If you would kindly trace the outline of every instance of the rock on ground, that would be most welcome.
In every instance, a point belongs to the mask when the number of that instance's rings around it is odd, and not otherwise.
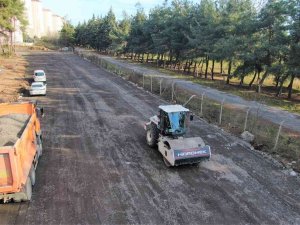
[[[244,131],[241,135],[242,139],[247,142],[249,143],[254,141],[254,135],[247,131]]]

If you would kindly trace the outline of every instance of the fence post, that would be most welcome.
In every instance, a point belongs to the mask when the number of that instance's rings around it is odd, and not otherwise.
[[[159,83],[160,87],[160,97],[162,93],[162,83],[163,79],[161,79]]]
[[[153,84],[152,79],[153,79],[151,75],[150,78],[150,82],[151,88],[150,89],[152,94],[153,88],[152,82]]]
[[[220,113],[219,118],[219,125],[221,125],[222,121],[223,107],[225,101],[225,97],[221,103]]]
[[[130,76],[134,77],[135,76],[135,72],[133,68],[131,71],[131,74],[129,71],[127,75],[128,76],[128,80]],[[125,77],[126,79],[126,76]]]
[[[174,100],[174,88],[175,82],[172,83],[172,88],[171,92],[172,96],[172,103]]]
[[[203,104],[205,93],[204,91],[201,96],[201,102],[200,111],[200,115],[203,116]]]
[[[283,124],[285,121],[282,121],[280,124],[277,135],[275,141],[274,147],[273,150],[275,151],[277,147],[279,138]]]
[[[247,125],[249,113],[251,109],[252,108],[248,108],[247,113],[246,111],[246,116],[244,126],[244,133],[246,131],[247,127]]]

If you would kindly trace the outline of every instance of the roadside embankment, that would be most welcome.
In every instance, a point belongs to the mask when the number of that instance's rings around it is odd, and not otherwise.
[[[0,103],[9,102],[14,102],[18,100],[20,93],[27,89],[29,84],[26,78],[26,69],[27,63],[25,59],[19,56],[13,56],[8,58],[4,57],[0,57],[0,81],[1,79],[0,86]]]

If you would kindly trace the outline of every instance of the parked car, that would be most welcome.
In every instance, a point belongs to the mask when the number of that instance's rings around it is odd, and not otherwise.
[[[46,95],[46,88],[47,90],[46,86],[47,86],[45,83],[41,82],[33,82],[31,85],[31,86],[29,91],[31,96],[36,95]]]
[[[45,74],[44,70],[35,70],[34,73],[33,78],[35,82],[46,82],[46,72]]]
[[[61,51],[65,52],[70,51],[69,47],[64,47],[60,49]]]

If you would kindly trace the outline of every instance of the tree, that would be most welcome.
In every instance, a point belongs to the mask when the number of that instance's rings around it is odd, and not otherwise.
[[[219,31],[217,35],[222,38],[219,38],[216,44],[216,49],[215,53],[219,59],[228,61],[227,79],[226,83],[229,84],[231,78],[235,73],[235,75],[239,74],[242,82],[246,73],[246,65],[252,65],[253,63],[251,59],[248,51],[250,46],[253,45],[252,40],[252,36],[253,20],[255,17],[255,11],[251,1],[249,0],[229,0],[224,2],[220,1],[220,2],[217,6],[217,10],[219,19],[217,25]],[[233,73],[233,65],[238,62],[241,62],[245,64],[241,68],[242,70],[239,69]]]
[[[111,32],[110,37],[112,40],[111,46],[109,48],[111,51],[118,54],[126,52],[125,51],[125,49],[127,45],[127,39],[129,35],[129,33],[131,29],[131,20],[129,16],[128,16],[126,12],[123,12],[123,18],[117,25],[113,31]]]
[[[140,54],[146,52],[147,46],[147,40],[146,42],[147,37],[144,32],[145,23],[146,19],[147,19],[143,9],[138,4],[136,14],[133,18],[131,22],[131,29],[129,33],[129,35],[127,39],[128,40],[127,51],[133,53],[131,54],[136,53]]]
[[[115,15],[113,12],[112,8],[111,8],[108,13],[103,19],[99,26],[97,34],[98,42],[97,40],[99,50],[107,52],[109,49],[109,48],[113,42],[113,37],[114,37],[113,33],[116,31],[117,27],[117,23]]]
[[[10,46],[10,48],[8,48],[8,52],[10,55],[13,49],[12,37],[12,33],[15,31],[14,22],[16,20],[20,21],[23,31],[27,23],[24,16],[24,5],[22,1],[20,0],[0,0],[0,37],[4,38],[4,39],[8,40],[9,37],[11,37]],[[3,51],[4,53],[4,48]]]
[[[190,22],[193,16],[192,13],[194,6],[192,3],[186,0],[178,0],[176,1],[172,1],[170,9],[170,15],[168,18],[168,22],[166,26],[165,34],[168,35],[169,42],[168,46],[169,56],[170,54],[169,60],[172,64],[173,58],[175,58],[175,64],[180,60],[190,60],[190,66],[195,56],[192,54],[191,49],[189,45],[189,41],[188,37],[191,36]]]
[[[235,19],[231,19],[231,26],[233,26],[230,36],[231,36],[231,40],[229,40],[229,45],[232,49],[229,54],[234,54],[234,61],[238,62],[234,71],[233,74],[228,73],[227,84],[232,76],[238,77],[240,80],[240,87],[244,82],[244,78],[249,75],[254,74],[253,78],[249,86],[251,87],[257,75],[259,76],[261,69],[260,63],[257,59],[256,51],[256,45],[258,40],[254,34],[256,31],[257,13],[253,4],[252,1],[246,0],[240,0],[237,5],[234,6],[235,10],[230,15]],[[231,58],[230,57],[227,51],[227,55],[223,53],[227,58]]]
[[[61,31],[60,32],[59,42],[61,46],[74,46],[75,42],[75,30],[73,26],[73,25],[70,24],[70,22],[65,22]]]
[[[147,16],[141,5],[137,4],[136,14],[130,19],[125,13],[123,20],[117,21],[112,9],[102,18],[93,17],[87,22],[78,25],[75,30],[75,38],[76,44],[115,54],[126,53],[131,53],[132,58],[143,61],[146,53],[148,63],[149,55],[152,54],[152,62],[156,56],[158,66],[162,65],[180,69],[184,65],[184,73],[194,67],[194,75],[196,68],[201,67],[201,72],[205,64],[204,75],[206,79],[210,73],[213,80],[215,71],[214,66],[216,62],[220,62],[221,67],[220,71],[222,75],[225,63],[227,64],[227,84],[233,76],[240,78],[240,85],[243,85],[245,76],[252,76],[249,86],[250,88],[257,79],[258,87],[258,92],[260,92],[265,79],[271,74],[274,80],[278,95],[282,92],[284,82],[289,82],[288,88],[289,92],[288,97],[291,97],[294,80],[300,75],[299,60],[299,37],[300,25],[299,0],[259,0],[255,1],[249,0],[203,0],[198,3],[194,3],[188,0],[165,1],[151,10]]]
[[[207,78],[208,72],[209,61],[214,51],[214,45],[216,41],[215,39],[216,29],[215,31],[216,25],[216,21],[217,13],[215,5],[212,0],[203,0],[198,6],[193,13],[194,15],[194,19],[191,25],[191,36],[189,36],[189,44],[193,50],[195,57],[200,57],[205,59],[206,68],[205,69],[205,78]]]
[[[288,49],[288,12],[287,1],[283,0],[269,0],[266,5],[262,9],[258,17],[257,28],[258,26],[258,31],[256,34],[259,38],[259,45],[256,51],[260,62],[261,61],[264,72],[258,83],[258,92],[261,93],[261,88],[263,84],[265,79],[270,75],[272,71],[278,70],[279,67],[286,58],[286,56]],[[281,82],[283,83],[285,79],[283,78]]]
[[[293,84],[296,77],[300,78],[300,63],[299,65],[300,59],[300,2],[296,0],[291,0],[288,5],[290,18],[291,18],[289,26],[290,36],[290,48],[288,54],[287,63],[287,73],[290,77],[290,82],[288,86],[288,99],[292,98],[292,96]]]

